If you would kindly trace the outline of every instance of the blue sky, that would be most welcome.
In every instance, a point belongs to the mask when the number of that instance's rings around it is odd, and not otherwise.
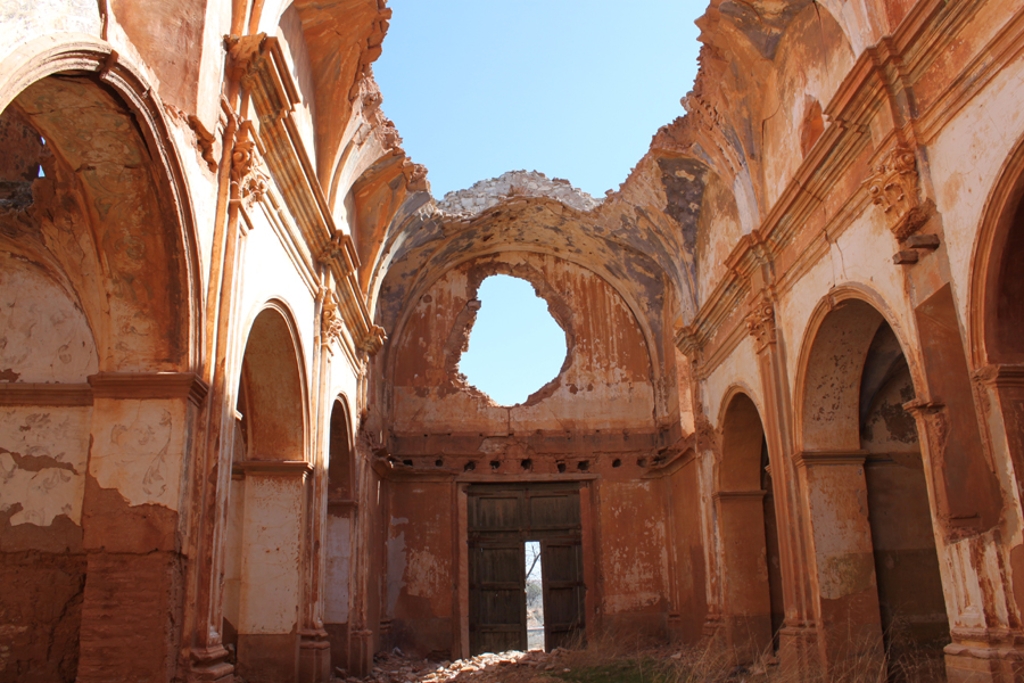
[[[656,129],[684,113],[679,101],[691,88],[696,70],[698,29],[692,23],[706,8],[706,0],[655,0],[640,3],[614,0],[390,0],[393,15],[381,58],[372,67],[384,98],[383,110],[396,124],[410,158],[427,166],[434,197],[519,168],[566,179],[600,199],[608,189],[616,189],[645,152]]]
[[[471,383],[501,405],[512,405],[524,402],[529,395],[557,376],[566,355],[565,333],[550,315],[545,301],[537,297],[531,284],[523,280],[505,275],[495,275],[484,280],[478,292],[481,307],[470,336],[469,348],[462,356],[459,368]]]
[[[427,166],[433,195],[439,201],[448,191],[462,189],[510,170],[536,170],[568,181],[598,198],[619,185],[645,153],[656,130],[684,113],[679,101],[692,88],[699,48],[694,20],[704,12],[708,0],[652,0],[644,3],[619,0],[390,0],[393,15],[381,58],[372,67],[383,94],[383,111],[395,122],[410,158]],[[565,356],[564,334],[527,282],[504,276],[485,279],[479,294],[482,305],[459,370],[501,405],[517,404],[557,375]]]

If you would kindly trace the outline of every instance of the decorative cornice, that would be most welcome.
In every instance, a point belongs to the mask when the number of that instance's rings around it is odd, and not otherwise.
[[[93,390],[89,384],[76,384],[16,383],[1,382],[0,387],[0,406],[91,406],[93,402]]]
[[[997,388],[1014,387],[1024,387],[1024,365],[1018,364],[994,364],[981,367],[973,373],[973,378],[980,384],[993,386]]]
[[[798,467],[819,466],[840,466],[863,465],[868,455],[866,450],[841,451],[805,451],[795,454],[794,461]]]
[[[250,93],[259,124],[259,133],[251,137],[257,143],[272,177],[296,223],[309,252],[331,271],[340,318],[350,331],[356,347],[372,355],[383,346],[383,336],[373,322],[358,282],[359,262],[349,236],[341,232],[336,226],[326,198],[293,117],[294,106],[300,99],[277,39],[260,34],[228,40],[232,68],[243,85]],[[240,150],[240,164],[244,164],[246,148]],[[415,168],[409,171],[415,176]]]
[[[152,373],[128,373],[104,372],[87,377],[94,398],[147,400],[152,399],[172,399],[187,398],[196,405],[201,405],[208,392],[208,385],[195,373],[160,372]]]
[[[291,460],[282,461],[270,460],[248,460],[234,463],[233,469],[240,471],[247,476],[255,475],[276,476],[304,476],[313,472],[313,466],[308,462],[301,460],[297,461]]]

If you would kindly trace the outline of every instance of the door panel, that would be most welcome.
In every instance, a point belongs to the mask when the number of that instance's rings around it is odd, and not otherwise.
[[[498,485],[482,484],[468,487],[469,600],[470,654],[527,649],[525,577],[525,541],[540,540],[542,555],[546,650],[565,645],[583,630],[584,595],[579,497],[578,484]]]
[[[584,586],[582,578],[582,547],[577,539],[562,541],[541,541],[542,554],[545,625],[545,641],[547,650],[569,645],[584,645],[572,641],[583,634],[584,620]]]
[[[517,541],[513,544],[478,544],[470,549],[470,645],[472,654],[487,652],[501,652],[509,650],[525,650],[527,645],[525,593],[525,558],[523,545]]]

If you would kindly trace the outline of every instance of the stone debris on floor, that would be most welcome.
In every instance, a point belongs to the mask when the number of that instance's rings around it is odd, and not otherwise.
[[[362,678],[350,677],[340,670],[335,672],[334,683],[433,683],[458,682],[471,680],[475,683],[549,683],[562,680],[549,674],[555,672],[568,673],[571,669],[562,661],[567,651],[559,648],[549,653],[538,650],[525,652],[515,651],[482,654],[466,659],[437,661],[408,657],[396,649],[390,653],[378,654],[375,658],[375,665],[369,676]]]

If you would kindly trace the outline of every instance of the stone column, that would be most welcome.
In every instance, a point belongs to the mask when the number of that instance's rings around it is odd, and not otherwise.
[[[83,683],[114,680],[169,681],[176,675],[183,609],[186,560],[182,551],[181,506],[187,495],[185,488],[196,407],[205,394],[205,386],[192,373],[102,373],[88,377],[93,393],[91,440],[83,505],[84,550],[87,556],[77,680]]]
[[[245,497],[241,536],[242,553],[240,575],[238,641],[238,672],[250,683],[297,683],[299,675],[300,624],[306,560],[303,556],[306,525],[307,480],[313,468],[306,461],[247,461],[237,465],[245,474]]]
[[[801,680],[816,680],[820,675],[821,660],[818,644],[818,626],[813,606],[813,591],[808,576],[809,558],[807,521],[798,508],[802,496],[793,456],[792,407],[784,351],[780,346],[776,328],[774,303],[769,291],[765,288],[754,297],[751,312],[747,317],[747,327],[755,342],[764,397],[763,425],[769,453],[778,526],[784,602],[786,615],[779,639],[779,655],[783,669],[798,675]]]
[[[819,647],[828,672],[845,671],[850,663],[865,667],[882,664],[883,646],[872,540],[867,505],[867,490],[864,472],[865,451],[847,452],[804,452],[797,456],[802,486],[806,494],[804,515],[809,521],[813,571],[817,592],[817,612],[819,619]]]
[[[726,644],[735,655],[738,662],[753,662],[772,641],[771,607],[769,594],[767,590],[768,572],[765,553],[764,502],[765,490],[750,491],[721,491],[712,495],[717,508],[723,558],[729,558],[721,562],[722,618]],[[754,577],[763,578],[763,581],[752,581]]]

